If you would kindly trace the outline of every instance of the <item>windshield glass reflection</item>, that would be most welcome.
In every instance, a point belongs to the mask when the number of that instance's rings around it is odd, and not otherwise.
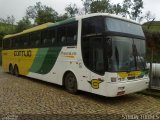
[[[112,38],[112,55],[109,59],[109,71],[125,71],[140,70],[144,70],[146,66],[144,58],[145,56],[145,41],[143,40],[130,38],[124,37],[114,37],[116,36],[110,38]]]

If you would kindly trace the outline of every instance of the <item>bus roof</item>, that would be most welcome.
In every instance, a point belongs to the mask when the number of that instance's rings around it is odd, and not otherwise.
[[[55,26],[61,25],[62,24],[69,23],[75,21],[75,18],[68,18],[70,19],[66,19],[66,20],[54,23],[50,22],[40,25],[37,26],[29,29],[27,29],[21,32],[14,34],[7,35],[2,39],[4,39],[17,36],[20,35],[21,35],[32,32],[45,29],[45,28],[49,28]]]
[[[106,16],[110,17],[126,21],[136,24],[140,25],[140,24],[132,20],[119,16],[113,14],[105,13],[91,13],[93,14],[88,14],[80,16],[78,16],[62,21],[54,23],[50,22],[40,25],[37,26],[29,29],[27,29],[21,32],[14,34],[7,35],[3,38],[5,39],[6,38],[14,37],[20,35],[21,35],[32,32],[45,29],[46,28],[48,28],[56,26],[63,24],[72,22],[78,20],[91,17],[98,16],[104,16],[108,17]]]
[[[77,16],[76,19],[82,19],[96,16],[103,16],[110,17],[122,20],[126,21],[140,25],[142,24],[140,24],[135,21],[121,16],[113,14],[105,13],[91,13],[93,14],[88,14],[80,16]]]
[[[47,28],[52,24],[54,23],[49,22],[41,25],[39,25],[38,26],[28,29],[27,29],[21,32],[14,34],[7,35],[3,38],[5,39],[6,38],[14,37],[20,35],[21,35],[32,32],[45,29],[46,28]]]

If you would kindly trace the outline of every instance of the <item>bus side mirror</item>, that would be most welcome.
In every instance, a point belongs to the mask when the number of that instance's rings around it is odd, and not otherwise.
[[[112,38],[107,37],[105,40],[105,49],[107,52],[107,57],[109,57],[109,59],[112,55]]]

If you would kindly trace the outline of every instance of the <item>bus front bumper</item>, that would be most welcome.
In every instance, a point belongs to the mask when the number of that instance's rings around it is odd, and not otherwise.
[[[125,82],[111,83],[107,83],[107,86],[105,92],[105,96],[110,97],[122,96],[123,95],[137,92],[147,89],[149,85],[149,78],[145,78],[141,79],[129,80]]]

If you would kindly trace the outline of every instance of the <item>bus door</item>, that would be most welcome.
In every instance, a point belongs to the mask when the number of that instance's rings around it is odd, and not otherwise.
[[[90,68],[91,69],[90,74],[90,83],[92,88],[92,92],[95,93],[98,88],[99,90],[99,85],[102,81],[101,80],[102,76],[104,76],[105,70],[105,59],[104,54],[105,56],[104,49],[104,41],[102,37],[92,37],[94,38],[90,38],[89,54]]]

